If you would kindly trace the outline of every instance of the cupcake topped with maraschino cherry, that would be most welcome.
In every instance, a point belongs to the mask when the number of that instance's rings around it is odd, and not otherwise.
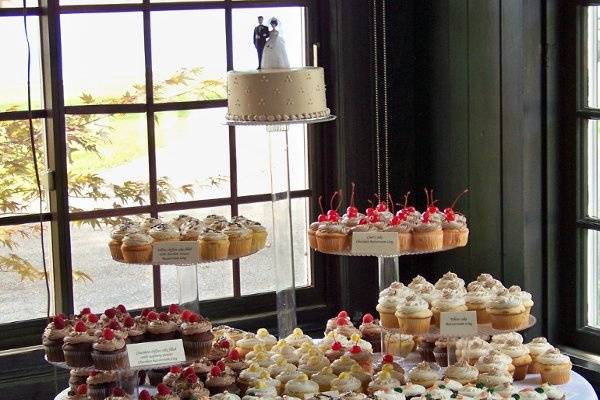
[[[319,251],[332,252],[339,252],[348,250],[350,246],[349,233],[350,231],[348,227],[341,223],[341,219],[337,210],[340,208],[341,204],[341,190],[334,193],[330,200],[330,208],[326,214],[321,213],[319,216],[319,221],[323,220],[315,235]],[[339,200],[336,207],[334,207],[334,202],[337,197]]]
[[[422,215],[421,219],[418,224],[414,227],[412,236],[413,242],[413,249],[421,251],[430,251],[441,250],[443,247],[443,238],[442,225],[443,213],[440,213],[438,207],[434,204],[438,201],[433,199],[433,189],[430,193],[426,188],[427,206],[426,210]]]
[[[324,334],[326,335],[330,332],[337,328],[340,324],[339,322],[343,320],[344,322],[340,325],[345,325],[354,326],[348,315],[348,314],[345,310],[341,310],[336,316],[329,319],[328,320],[326,324],[326,328]]]
[[[351,183],[352,189],[350,200],[350,203],[346,210],[346,213],[342,215],[341,220],[342,224],[350,228],[358,225],[362,219],[367,215],[359,212],[358,208],[355,205],[355,183],[353,182]]]
[[[444,209],[444,217],[442,221],[443,237],[444,246],[449,247],[460,247],[465,246],[468,240],[469,228],[468,230],[466,217],[462,214],[453,210],[457,202],[464,194],[469,193],[467,188],[456,197],[451,206]]]

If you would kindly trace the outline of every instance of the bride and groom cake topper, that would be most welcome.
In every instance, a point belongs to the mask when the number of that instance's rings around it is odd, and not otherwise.
[[[285,42],[282,36],[280,36],[280,23],[278,19],[273,16],[268,23],[271,28],[271,31],[267,26],[263,24],[264,19],[263,16],[258,16],[258,23],[259,25],[255,27],[253,37],[254,45],[257,51],[258,59],[258,69],[280,69],[289,68],[289,63],[285,47]]]

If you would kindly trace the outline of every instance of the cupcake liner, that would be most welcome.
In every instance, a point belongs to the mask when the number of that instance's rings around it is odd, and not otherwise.
[[[217,240],[213,241],[201,240],[200,243],[200,257],[204,260],[218,260],[227,258],[230,244],[229,240]]]
[[[103,383],[99,385],[87,385],[87,393],[88,397],[92,400],[103,400],[111,395],[112,390],[117,386],[117,382],[106,382],[108,383]]]
[[[56,344],[44,345],[45,353],[48,361],[51,362],[63,362],[65,361],[63,349],[62,351],[62,343],[58,343]]]
[[[542,383],[548,383],[554,385],[560,385],[568,383],[570,381],[571,369],[571,365],[545,365],[539,364],[541,379]]]
[[[411,250],[413,245],[412,242],[412,234],[410,233],[400,232],[398,236],[399,250],[401,252],[409,251]]]
[[[396,329],[400,326],[398,324],[398,320],[396,317],[394,312],[389,312],[379,311],[380,321],[382,326],[386,328],[389,328]]]
[[[251,252],[256,252],[260,250],[266,246],[267,235],[268,236],[266,231],[261,231],[259,232],[253,232],[252,237],[251,248]]]
[[[513,379],[516,381],[520,381],[525,379],[527,375],[528,371],[528,368],[530,364],[524,364],[522,365],[516,365],[513,374]]]
[[[229,248],[228,253],[229,257],[234,258],[242,257],[249,254],[251,252],[252,242],[252,235],[248,235],[243,237],[229,237]]]
[[[119,261],[123,261],[123,254],[121,249],[122,243],[114,240],[109,241],[109,247],[111,255],[111,257],[115,260]]]
[[[529,364],[528,369],[528,374],[539,374],[540,372],[539,366],[534,356],[532,356],[532,362]]]
[[[174,331],[173,332],[159,333],[153,333],[147,332],[146,335],[148,339],[148,341],[160,341],[177,339],[177,333],[178,332]]]
[[[163,378],[169,371],[169,369],[155,369],[147,371],[147,375],[148,379],[151,386],[156,386],[160,383],[162,383]]]
[[[423,318],[412,318],[398,317],[397,319],[400,331],[405,334],[410,334],[414,335],[425,334],[429,332],[431,317]]]
[[[308,229],[308,239],[310,248],[317,250],[318,248],[317,240],[315,231]]]
[[[443,230],[443,243],[444,247],[464,247],[467,243],[469,230],[467,229],[463,230],[453,229]]]
[[[122,245],[121,249],[123,256],[124,261],[130,263],[146,263],[152,261],[152,254],[153,248],[151,244],[140,246],[128,246]]]
[[[90,349],[72,350],[64,350],[64,356],[66,364],[70,367],[75,368],[79,368],[88,367],[94,365],[93,362]]]
[[[440,231],[422,232],[413,232],[412,236],[413,248],[416,250],[424,251],[437,250],[441,250],[443,247],[443,238],[444,236],[443,231],[439,230]]]
[[[508,330],[517,329],[524,325],[525,312],[518,314],[511,314],[507,315],[499,314],[488,313],[490,317],[492,328],[500,330]]]
[[[349,240],[350,236],[338,233],[317,233],[316,235],[318,250],[325,252],[341,252],[350,249]]]
[[[480,324],[488,324],[492,321],[491,320],[490,316],[485,308],[479,309],[471,309],[469,306],[469,311],[476,311],[477,319],[477,323]]]
[[[127,351],[110,352],[102,352],[95,350],[92,352],[92,356],[95,368],[101,370],[111,370],[124,369],[129,367],[129,363]]]
[[[193,361],[208,355],[212,346],[212,340],[205,341],[187,340],[185,336],[183,336],[183,344],[186,357],[189,361]]]

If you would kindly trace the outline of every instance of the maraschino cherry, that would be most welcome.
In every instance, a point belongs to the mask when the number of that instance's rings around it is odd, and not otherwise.
[[[322,203],[322,199],[323,197],[322,195],[318,197],[318,202],[320,209],[321,212],[318,217],[318,222],[326,222],[328,221],[328,217],[324,210]]]
[[[457,202],[464,194],[468,193],[469,189],[466,189],[460,193],[455,199],[451,205],[450,207],[444,209],[444,212],[446,220],[450,222],[450,221],[454,221],[455,217],[455,213],[454,209],[453,209]]]
[[[229,352],[228,357],[229,359],[234,360],[238,360],[240,359],[240,355],[238,351],[235,349],[233,349]]]
[[[385,354],[383,358],[383,363],[386,364],[392,364],[394,361],[394,359],[392,355],[390,354]]]
[[[339,326],[344,326],[348,324],[348,319],[343,317],[338,317],[336,320],[336,325]]]
[[[439,211],[438,207],[434,206],[437,201],[438,200],[433,200],[433,188],[430,193],[425,187],[425,191],[427,199],[427,208],[422,217],[422,222],[427,223],[429,222],[431,215],[433,215]]]
[[[377,214],[377,210],[373,207],[373,204],[371,200],[367,200],[370,206],[365,211],[365,213],[367,217],[371,217],[372,215]]]
[[[356,218],[358,215],[358,208],[355,207],[355,202],[354,204],[355,198],[355,183],[353,182],[351,183],[352,189],[350,201],[350,205],[347,207],[346,212],[348,218]]]
[[[333,222],[338,222],[340,218],[340,216],[337,210],[338,210],[341,205],[342,201],[341,196],[341,190],[334,192],[330,200],[330,208],[327,213],[327,217],[328,221]],[[338,195],[340,198],[337,207],[334,208],[333,205],[334,200]]]
[[[353,345],[350,350],[350,353],[355,354],[359,353],[363,350],[362,349],[359,345]]]
[[[384,212],[388,210],[388,207],[386,201],[382,201],[379,194],[375,194],[374,196],[378,199],[378,203],[376,207],[376,211],[379,212]]]
[[[342,344],[338,341],[336,341],[332,343],[331,348],[334,351],[340,351],[342,348]]]
[[[337,316],[339,318],[348,318],[348,314],[347,311],[343,310],[339,312]]]
[[[396,215],[395,208],[395,204],[393,201],[391,194],[388,193],[388,199],[390,203],[391,211],[393,216],[389,222],[389,225],[393,226],[397,226],[398,225],[402,222],[402,218]]]

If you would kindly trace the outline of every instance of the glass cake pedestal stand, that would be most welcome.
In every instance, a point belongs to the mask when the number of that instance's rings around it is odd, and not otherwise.
[[[275,268],[273,277],[265,277],[265,279],[273,279],[275,283],[276,301],[277,305],[278,337],[284,337],[290,334],[297,325],[295,294],[295,274],[293,241],[290,187],[290,164],[288,148],[289,144],[289,126],[299,124],[313,124],[334,121],[337,116],[332,115],[325,117],[308,119],[271,122],[267,121],[226,121],[225,124],[231,126],[264,126],[269,142],[269,172],[271,195],[273,224],[271,241],[273,250]]]

